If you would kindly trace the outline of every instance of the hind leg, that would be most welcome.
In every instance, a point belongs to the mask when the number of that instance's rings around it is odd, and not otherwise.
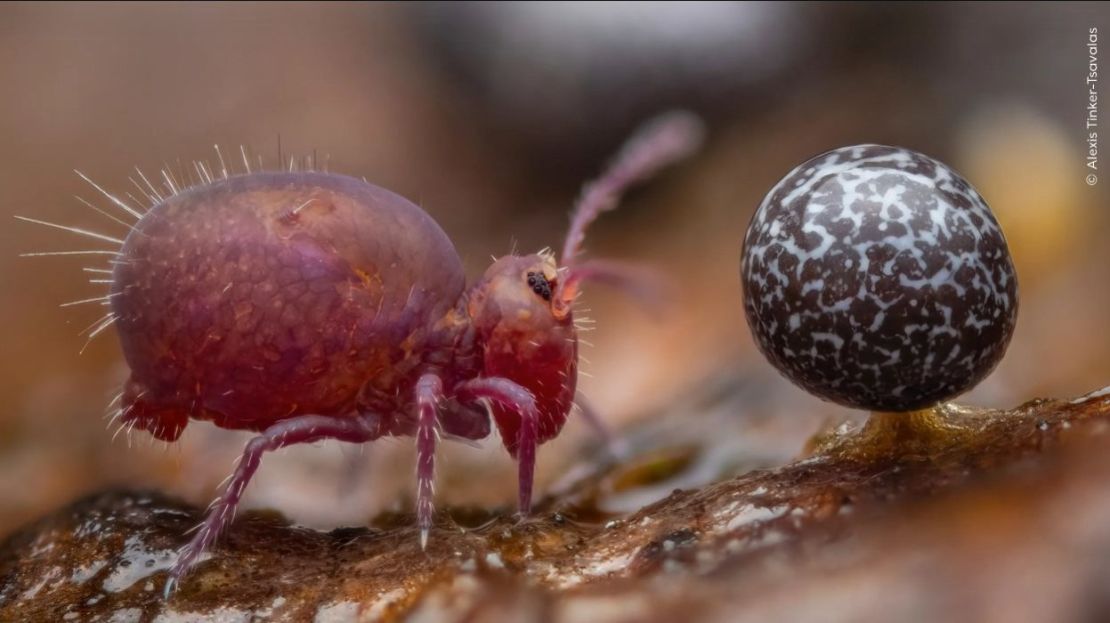
[[[376,437],[376,430],[364,418],[341,418],[310,415],[291,418],[272,425],[248,443],[222,494],[214,501],[190,542],[179,550],[177,560],[169,572],[170,577],[164,590],[167,597],[185,574],[197,563],[200,556],[211,546],[233,518],[242,496],[243,491],[259,466],[264,453],[297,443],[309,443],[326,439],[335,439],[347,442],[358,443],[369,441]]]
[[[417,455],[417,514],[421,548],[425,550],[434,515],[434,488],[435,452],[437,439],[436,422],[437,407],[442,395],[442,383],[438,376],[431,374],[425,374],[418,381],[416,387],[416,401],[418,412],[418,419],[416,435]]]

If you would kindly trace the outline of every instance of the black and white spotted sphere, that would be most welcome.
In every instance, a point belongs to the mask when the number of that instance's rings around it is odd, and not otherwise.
[[[860,145],[837,149],[815,157],[793,170],[770,191],[753,217],[744,242],[741,273],[747,319],[760,350],[786,377],[819,397],[856,408],[886,411],[904,411],[925,408],[968,390],[988,374],[1001,359],[1013,332],[1018,305],[1016,275],[1003,234],[984,199],[961,177],[944,164],[911,150],[877,145]]]

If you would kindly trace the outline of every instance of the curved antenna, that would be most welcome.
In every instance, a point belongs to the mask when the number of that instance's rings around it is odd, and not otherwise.
[[[564,270],[559,278],[552,306],[556,315],[564,318],[577,294],[578,285],[585,279],[610,273],[609,267],[577,268],[575,263],[588,227],[601,213],[614,209],[625,191],[633,185],[649,178],[661,169],[690,155],[701,146],[705,129],[699,118],[687,111],[671,111],[657,117],[641,126],[625,144],[601,176],[585,186],[574,208],[560,263]]]
[[[586,185],[574,208],[561,259],[561,265],[570,265],[579,251],[587,228],[600,214],[616,207],[622,194],[635,183],[648,179],[661,169],[690,155],[700,146],[704,133],[703,124],[694,114],[684,111],[670,111],[642,125],[623,146],[602,176]]]

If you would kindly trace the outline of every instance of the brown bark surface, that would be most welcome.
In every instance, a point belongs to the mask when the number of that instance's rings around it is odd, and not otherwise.
[[[319,532],[292,526],[273,512],[245,512],[214,552],[167,602],[161,599],[166,567],[202,511],[155,493],[114,490],[85,498],[15,533],[0,548],[0,620],[199,621],[304,620],[329,621],[907,621],[1087,621],[1110,617],[1110,486],[1110,456],[1104,451],[1110,424],[1110,393],[1106,390],[1073,400],[1042,400],[1003,411],[950,408],[930,414],[875,417],[865,426],[848,424],[814,440],[808,456],[777,468],[751,471],[700,487],[675,490],[625,516],[604,509],[613,495],[660,487],[694,468],[704,447],[684,443],[632,449],[621,462],[602,466],[547,497],[533,517],[521,523],[499,510],[451,509],[441,512],[427,552],[421,552],[410,515],[378,517],[372,527]]]

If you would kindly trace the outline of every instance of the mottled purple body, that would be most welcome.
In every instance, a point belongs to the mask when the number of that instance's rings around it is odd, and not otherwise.
[[[819,397],[852,407],[885,411],[904,411],[926,407],[964,392],[985,377],[1001,359],[1013,331],[1018,307],[1016,274],[1002,232],[983,198],[962,178],[942,163],[906,149],[862,144],[825,153],[797,167],[771,190],[753,217],[745,239],[741,271],[747,320],[760,349],[785,376]]]
[[[170,441],[177,438],[191,419],[207,419],[222,427],[262,432],[247,447],[223,495],[174,566],[173,578],[182,575],[228,523],[263,454],[291,444],[331,438],[360,444],[386,435],[414,436],[417,442],[418,512],[422,543],[431,529],[435,447],[441,434],[477,440],[491,433],[491,413],[509,452],[518,459],[520,506],[525,513],[530,506],[536,447],[559,433],[571,409],[576,385],[577,339],[572,316],[553,313],[550,289],[557,275],[552,257],[536,255],[502,257],[469,291],[465,286],[461,262],[450,240],[427,214],[403,198],[362,181],[326,173],[286,172],[238,175],[179,193],[157,204],[142,217],[124,243],[113,276],[111,302],[125,356],[132,372],[122,397],[122,421]]]
[[[125,392],[126,417],[163,439],[175,439],[189,418],[209,419],[226,428],[261,430],[282,419],[302,414],[335,415],[378,414],[383,432],[412,432],[413,418],[395,423],[395,415],[412,413],[412,389],[422,369],[438,360],[449,382],[477,375],[477,356],[461,356],[474,347],[473,336],[442,320],[457,306],[466,284],[460,261],[450,240],[426,213],[398,195],[349,177],[320,173],[262,173],[230,178],[178,194],[150,209],[127,240],[114,276],[112,301],[123,349],[133,374]]]

